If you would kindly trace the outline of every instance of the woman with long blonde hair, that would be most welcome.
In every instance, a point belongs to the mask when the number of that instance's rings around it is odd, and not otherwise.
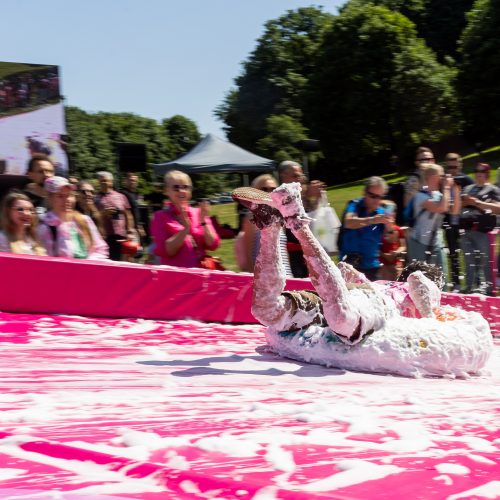
[[[10,192],[5,198],[3,203],[1,219],[0,244],[0,251],[19,254],[40,255],[46,255],[46,251],[40,243],[37,236],[36,229],[38,222],[34,207],[29,197],[22,193],[18,192]]]
[[[108,259],[108,247],[91,218],[75,210],[76,197],[72,186],[66,178],[56,176],[45,180],[45,188],[48,193],[50,209],[38,229],[38,234],[40,239],[47,251],[48,255],[84,259]]]

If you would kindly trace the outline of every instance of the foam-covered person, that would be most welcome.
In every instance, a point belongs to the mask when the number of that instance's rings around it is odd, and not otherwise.
[[[48,255],[81,259],[88,259],[99,260],[108,258],[108,247],[91,218],[75,210],[76,197],[74,187],[66,178],[55,176],[45,180],[45,188],[48,193],[50,210],[46,215],[43,222],[38,228],[38,237],[47,251]]]
[[[151,234],[154,241],[154,254],[160,258],[160,264],[189,268],[201,267],[200,262],[207,250],[215,250],[220,245],[220,239],[213,226],[209,214],[209,201],[201,201],[198,208],[190,206],[193,188],[191,179],[186,173],[176,170],[168,172],[165,176],[165,192],[169,200],[162,210],[155,212],[151,224]]]
[[[37,218],[34,206],[29,197],[23,193],[17,192],[10,192],[3,200],[0,237],[0,252],[6,252],[18,254],[39,255],[46,255],[46,251],[40,243],[36,232],[37,222]]]
[[[471,331],[466,335],[475,335],[475,331],[481,332],[481,342],[488,351],[483,363],[491,349],[491,333],[488,325],[480,315],[456,308],[440,307],[441,294],[437,280],[431,280],[421,271],[412,271],[407,277],[407,291],[422,321],[402,315],[400,304],[389,290],[367,279],[363,274],[344,262],[336,265],[321,246],[309,229],[310,219],[303,208],[300,183],[283,184],[267,196],[251,188],[241,188],[233,191],[232,197],[247,205],[253,213],[254,219],[261,224],[261,243],[255,266],[252,312],[257,320],[275,332],[294,332],[314,328],[315,336],[318,332],[317,327],[329,327],[325,341],[333,335],[346,344],[358,344],[365,336],[392,335],[394,331],[402,331],[406,328],[413,329],[417,339],[422,330],[434,336],[443,329],[441,321],[458,321],[459,327]],[[290,228],[302,244],[312,283],[316,291],[284,291],[286,281],[278,251],[279,233],[283,223]],[[303,350],[308,351],[320,339],[316,336]],[[442,285],[442,275],[439,280]]]

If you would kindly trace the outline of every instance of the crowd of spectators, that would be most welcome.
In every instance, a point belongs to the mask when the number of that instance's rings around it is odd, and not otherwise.
[[[462,160],[456,152],[447,154],[442,165],[436,164],[433,152],[428,148],[422,147],[417,149],[415,160],[416,169],[407,178],[404,184],[404,195],[402,205],[396,206],[391,200],[387,200],[389,189],[381,177],[370,177],[365,183],[362,197],[350,201],[347,205],[343,218],[339,249],[339,258],[346,261],[365,274],[370,280],[385,279],[395,280],[404,262],[419,261],[435,264],[443,270],[448,291],[494,295],[496,277],[494,271],[495,237],[500,211],[500,187],[490,182],[490,164],[477,163],[474,169],[474,179],[462,173]],[[396,209],[405,213],[404,224],[395,225]]]
[[[169,171],[162,183],[155,183],[153,192],[143,196],[138,192],[139,176],[128,172],[119,191],[111,172],[99,171],[94,179],[82,180],[55,176],[55,167],[46,155],[36,154],[29,161],[27,175],[30,181],[22,191],[14,190],[5,197],[1,214],[0,251],[7,252],[86,259],[106,259],[200,268],[207,251],[216,250],[220,243],[220,234],[210,215],[210,203],[201,200],[195,207],[191,198],[193,186],[189,175],[179,171]],[[443,166],[436,163],[432,150],[422,147],[416,151],[415,170],[404,182],[404,199],[400,205],[388,199],[388,186],[382,177],[372,176],[365,181],[361,196],[348,202],[344,211],[338,239],[338,259],[349,263],[372,280],[396,280],[404,265],[414,260],[437,264],[443,271],[450,291],[493,295],[495,277],[492,272],[494,232],[500,208],[500,188],[489,181],[491,167],[485,163],[476,164],[473,179],[462,172],[462,161],[458,154],[450,153],[444,158]],[[320,180],[308,181],[300,164],[293,161],[283,161],[278,168],[279,181],[269,173],[253,179],[252,187],[270,192],[281,182],[301,182],[305,212],[314,214],[325,186]],[[251,214],[240,209],[240,230],[235,242],[235,256],[241,271],[252,272],[259,245],[259,230],[251,222]],[[280,254],[288,276],[301,278],[309,276],[301,246],[292,233],[284,228],[281,235]],[[405,224],[396,224],[397,211],[405,213]]]
[[[23,108],[45,104],[52,99],[59,98],[59,78],[55,68],[50,68],[45,70],[36,70],[17,73],[0,78],[0,113],[10,111],[19,108]]]

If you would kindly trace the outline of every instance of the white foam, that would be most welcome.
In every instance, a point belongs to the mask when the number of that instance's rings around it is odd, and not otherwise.
[[[369,462],[361,460],[340,461],[340,467],[342,471],[326,478],[303,485],[300,490],[314,492],[329,491],[377,479],[381,479],[390,475],[399,473],[405,471],[406,469],[391,465],[379,465]]]
[[[479,313],[468,312],[456,320],[444,322],[431,318],[414,319],[397,316],[390,319],[382,329],[376,331],[360,344],[348,347],[335,339],[329,329],[316,326],[308,327],[306,334],[280,335],[274,328],[269,328],[266,333],[267,340],[272,350],[285,357],[328,366],[359,371],[390,373],[416,377],[421,376],[454,377],[465,378],[471,374],[480,374],[493,349],[493,342],[488,323]]]
[[[471,472],[469,468],[465,466],[459,464],[449,463],[441,463],[435,465],[436,470],[441,473],[444,474],[467,475]]]
[[[491,481],[475,488],[464,491],[457,494],[451,495],[447,497],[447,500],[469,499],[475,497],[485,498],[490,499],[498,499],[500,496],[500,481]]]

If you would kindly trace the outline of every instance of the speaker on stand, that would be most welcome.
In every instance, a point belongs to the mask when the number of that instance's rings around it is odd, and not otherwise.
[[[119,142],[121,143],[116,143],[116,149],[118,169],[120,173],[129,172],[139,173],[146,172],[147,168],[146,153],[146,144]]]

